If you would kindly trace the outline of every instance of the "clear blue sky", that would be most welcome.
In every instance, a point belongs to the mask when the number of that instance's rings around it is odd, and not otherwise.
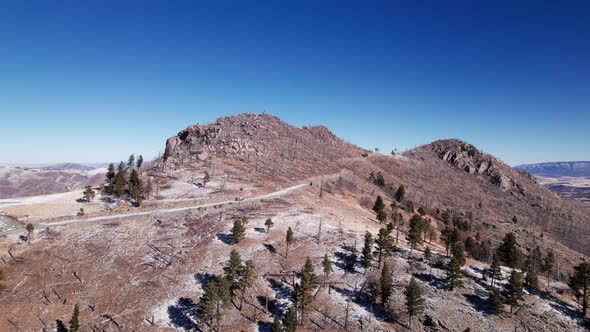
[[[179,1],[6,1],[0,2],[0,163],[105,162],[123,159],[131,152],[151,157],[164,148],[165,139],[194,122],[209,122],[220,116],[244,112],[270,112],[295,125],[324,124],[341,137],[367,148],[379,147],[382,151],[401,150],[441,138],[454,137],[464,139],[512,164],[560,160],[590,160],[590,1],[506,1],[325,1],[282,1],[187,2]]]

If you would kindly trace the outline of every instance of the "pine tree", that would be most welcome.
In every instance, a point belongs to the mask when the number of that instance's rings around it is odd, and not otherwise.
[[[495,287],[491,287],[488,294],[488,302],[494,314],[497,314],[501,309],[502,305],[504,301],[501,295]]]
[[[296,332],[298,326],[297,315],[296,311],[293,307],[289,307],[287,311],[286,312],[284,319],[283,324],[285,331],[286,332]]]
[[[79,329],[79,308],[78,304],[75,304],[72,316],[70,321],[69,322],[69,331],[72,332],[77,332]]]
[[[543,263],[543,272],[546,274],[547,284],[548,289],[550,286],[550,281],[551,275],[554,271],[555,267],[555,256],[553,252],[554,251],[548,251]]]
[[[116,175],[115,170],[113,163],[110,163],[107,170],[106,174],[107,184],[107,193],[111,194],[113,191],[114,180]]]
[[[127,165],[127,167],[131,169],[134,168],[135,164],[135,158],[134,154],[131,154],[129,157]]]
[[[84,199],[88,202],[91,202],[95,197],[95,192],[92,188],[91,186],[86,186],[84,191],[83,192]]]
[[[345,262],[345,270],[348,272],[354,273],[355,271],[355,267],[358,257],[357,253],[356,244],[352,249],[349,255],[347,255],[344,264]]]
[[[235,249],[230,252],[230,257],[223,269],[225,279],[229,281],[230,286],[230,290],[235,289],[237,285],[238,279],[240,275],[242,267],[242,262],[241,258],[239,254]]]
[[[395,242],[396,244],[399,243],[399,235],[400,229],[404,224],[403,214],[399,213],[397,215],[396,221],[397,219],[396,228],[396,237]]]
[[[426,213],[425,209],[421,206],[420,206],[417,211],[419,215],[420,214],[422,216],[424,216]]]
[[[379,282],[381,293],[381,302],[384,306],[386,304],[392,293],[393,289],[393,283],[392,272],[387,262],[384,262],[383,267],[381,271]]]
[[[523,288],[522,277],[520,273],[513,269],[508,282],[505,287],[503,294],[504,302],[505,304],[510,305],[510,313],[513,314],[513,308],[518,305],[518,302],[523,299]]]
[[[570,276],[570,279],[568,283],[569,287],[573,290],[577,298],[582,298],[582,307],[583,317],[586,317],[589,304],[590,286],[590,263],[584,262],[574,267],[574,274]]]
[[[393,243],[393,239],[392,239],[389,231],[385,228],[380,228],[377,239],[375,241],[376,246],[376,250],[374,254],[378,259],[378,267],[381,267],[381,263],[384,258],[390,256],[394,246]]]
[[[293,241],[294,239],[294,235],[292,230],[291,227],[289,227],[286,234],[286,253],[285,258],[288,258],[288,255],[289,247]]]
[[[399,202],[401,202],[403,199],[405,195],[405,187],[402,185],[400,185],[400,186],[396,192],[395,195],[395,199]]]
[[[214,327],[213,322],[215,321],[218,332],[219,330],[221,321],[223,318],[223,309],[229,305],[231,298],[229,288],[229,281],[225,278],[221,278],[217,276],[205,286],[203,295],[201,297],[197,306],[197,313],[201,322],[210,327],[212,331]]]
[[[273,323],[271,327],[271,332],[281,332],[283,331],[283,327],[280,319],[276,314],[273,319]]]
[[[142,154],[141,156],[140,154],[137,160],[136,165],[137,169],[141,169],[142,166],[144,161]]]
[[[449,256],[449,252],[451,245],[455,242],[453,229],[452,229],[448,226],[446,226],[442,233],[440,238],[443,242],[445,245],[446,255]]]
[[[410,245],[411,250],[409,255],[411,255],[414,248],[422,243],[422,235],[423,219],[418,215],[414,215],[410,221],[410,229],[408,233],[407,240]]]
[[[153,191],[153,184],[150,176],[148,179],[144,188],[143,195],[148,201]]]
[[[204,183],[203,187],[206,187],[207,183],[210,182],[211,178],[210,174],[207,172],[209,171],[205,171],[205,173],[203,179],[203,185]]]
[[[122,161],[118,167],[117,172],[114,179],[114,186],[113,191],[116,197],[119,198],[123,197],[125,194],[126,189],[127,185],[127,181],[126,176],[127,178],[126,170],[124,165]]]
[[[424,251],[424,259],[427,261],[429,261],[431,257],[431,251],[429,246],[428,245]]]
[[[372,249],[374,241],[370,232],[367,231],[364,238],[364,244],[362,252],[362,265],[365,270],[366,274],[366,270],[370,267],[372,259]]]
[[[543,258],[539,247],[537,246],[528,256],[526,262],[526,271],[525,282],[528,287],[538,290],[539,288],[539,278],[538,276],[542,269],[543,262]]]
[[[25,229],[27,232],[27,241],[30,245],[31,241],[31,238],[34,231],[34,225],[31,223],[27,223],[26,227],[25,225]]]
[[[142,204],[143,198],[143,183],[136,169],[133,169],[130,176],[129,187],[129,191],[132,197],[135,201],[138,206]]]
[[[373,211],[377,214],[381,211],[383,211],[385,207],[384,202],[381,196],[378,196],[375,202],[373,207]]]
[[[491,287],[494,287],[494,283],[496,279],[497,281],[501,276],[500,260],[499,259],[497,254],[493,254],[492,262],[490,267],[491,279]]]
[[[267,234],[269,233],[270,229],[270,228],[274,226],[274,224],[271,218],[268,218],[267,220],[266,218],[265,225],[267,229]]]
[[[0,271],[0,289],[1,291],[4,287],[4,285],[2,283],[3,279],[4,281],[4,276],[2,271]]]
[[[306,262],[301,272],[301,278],[299,286],[297,289],[296,298],[299,308],[301,315],[301,321],[304,322],[307,310],[313,301],[313,290],[316,286],[317,282],[317,278],[315,274],[313,265],[310,258],[307,256]]]
[[[507,266],[511,268],[519,268],[522,264],[522,260],[523,254],[517,246],[516,238],[513,233],[507,233],[504,238],[502,243],[496,251],[497,255],[500,260],[501,264]]]
[[[387,215],[385,211],[383,210],[379,210],[377,213],[376,217],[379,222],[381,223],[385,223],[387,220]]]
[[[411,330],[412,320],[414,316],[421,314],[423,312],[424,304],[424,299],[422,295],[422,290],[421,288],[414,278],[412,278],[409,283],[404,292],[406,300],[405,304],[409,315],[409,325]]]
[[[332,263],[327,253],[326,253],[322,261],[322,264],[324,275],[326,279],[329,294],[331,292],[330,283],[330,275],[332,271]]]
[[[464,249],[462,241],[456,241],[453,245],[452,250],[453,256],[450,261],[448,266],[447,273],[447,281],[449,289],[453,290],[463,285],[462,280],[462,274],[461,269],[465,262]]]
[[[237,287],[240,291],[240,309],[242,308],[242,304],[244,300],[246,291],[253,285],[256,279],[257,275],[255,266],[252,260],[248,260],[243,267],[240,272],[240,278],[238,282]]]
[[[245,225],[244,218],[235,218],[234,221],[232,229],[230,231],[230,236],[234,244],[238,244],[245,236]]]

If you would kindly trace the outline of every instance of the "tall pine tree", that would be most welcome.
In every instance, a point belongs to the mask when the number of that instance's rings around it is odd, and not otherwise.
[[[413,277],[405,289],[404,294],[407,302],[405,302],[409,317],[409,322],[410,330],[412,323],[413,317],[422,313],[424,306],[424,299],[422,295],[422,290],[418,283]]]

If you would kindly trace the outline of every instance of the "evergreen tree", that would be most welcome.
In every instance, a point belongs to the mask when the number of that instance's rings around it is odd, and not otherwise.
[[[372,249],[374,241],[370,232],[366,231],[364,238],[364,244],[362,252],[362,265],[365,270],[366,274],[366,270],[370,267],[372,259]]]
[[[330,293],[331,292],[330,283],[330,275],[332,271],[332,263],[327,253],[326,253],[322,261],[322,264],[324,275],[325,276],[328,288],[328,292]]]
[[[503,294],[504,302],[505,304],[510,305],[510,313],[513,314],[513,308],[518,305],[518,302],[523,299],[523,288],[522,277],[520,273],[513,269],[508,282],[505,287]]]
[[[294,234],[291,228],[292,227],[289,227],[286,233],[286,253],[285,258],[288,258],[288,255],[289,247],[293,241],[294,239]]]
[[[230,290],[233,294],[233,290],[237,288],[238,280],[241,273],[242,267],[242,262],[241,258],[239,254],[235,249],[230,252],[230,259],[226,263],[223,269],[225,278],[230,286]]]
[[[584,262],[574,267],[574,274],[570,276],[570,279],[568,283],[569,287],[573,290],[577,298],[582,298],[582,307],[583,317],[586,317],[589,304],[590,288],[590,263]]]
[[[499,259],[497,254],[493,254],[492,263],[490,267],[491,279],[491,287],[494,287],[494,283],[496,279],[497,281],[501,276],[500,260]]]
[[[153,191],[153,184],[150,176],[148,179],[144,188],[143,195],[148,201]]]
[[[426,213],[425,209],[421,206],[420,206],[417,211],[419,215],[420,214],[422,216],[424,216]]]
[[[273,323],[271,327],[271,332],[281,332],[283,331],[283,327],[280,319],[276,314],[273,319]]]
[[[286,332],[296,332],[298,326],[297,315],[296,311],[293,307],[289,307],[287,311],[286,312],[284,319],[283,324],[285,331]]]
[[[265,225],[267,229],[267,234],[269,233],[270,229],[270,228],[274,226],[274,224],[271,218],[269,218],[265,221]]]
[[[402,185],[400,185],[400,186],[396,192],[395,195],[395,199],[399,202],[401,202],[403,199],[405,195],[405,187]]]
[[[429,261],[431,257],[431,251],[429,246],[428,245],[424,251],[424,259],[427,261]]]
[[[253,261],[249,260],[245,262],[245,264],[240,271],[240,277],[237,284],[237,287],[240,291],[240,311],[244,300],[246,291],[253,285],[256,279],[257,275],[255,266]]]
[[[380,228],[377,239],[375,241],[376,246],[376,250],[374,254],[378,259],[378,267],[381,267],[381,263],[384,258],[390,256],[394,246],[393,244],[393,240],[391,236],[389,231],[385,228]]]
[[[407,240],[410,245],[411,250],[410,252],[410,256],[414,248],[422,243],[422,234],[423,220],[420,216],[416,214],[410,220],[410,228],[408,233]]]
[[[355,271],[355,267],[358,257],[357,253],[356,244],[352,249],[349,255],[347,255],[344,264],[345,262],[345,270],[348,272],[354,273]]]
[[[223,309],[229,305],[231,298],[229,288],[229,283],[227,279],[216,276],[214,279],[205,286],[203,295],[201,297],[197,306],[197,313],[201,322],[208,326],[213,330],[215,321],[217,330],[219,331],[221,321],[223,318]]]
[[[211,178],[210,174],[207,172],[209,171],[205,171],[205,173],[203,179],[203,185],[204,183],[203,187],[206,187],[207,183],[210,182]]]
[[[27,232],[27,241],[30,245],[31,241],[31,238],[34,231],[34,225],[31,223],[27,223],[26,227],[25,225],[25,229]]]
[[[554,271],[555,267],[555,257],[554,253],[551,250],[547,252],[547,254],[544,259],[543,266],[543,271],[546,275],[547,281],[547,286],[549,289],[550,285],[550,279],[551,275]]]
[[[390,297],[392,293],[393,289],[393,283],[392,272],[387,262],[384,262],[381,272],[379,281],[381,294],[381,301],[384,306]]]
[[[488,294],[488,302],[494,314],[497,314],[501,309],[502,305],[504,301],[501,296],[501,295],[497,290],[495,287],[491,287]]]
[[[230,236],[234,244],[238,244],[245,236],[245,225],[244,218],[235,218],[234,221],[232,229],[230,231]]]
[[[414,316],[421,314],[423,312],[424,304],[424,299],[422,295],[422,290],[418,283],[413,277],[410,282],[405,289],[404,293],[406,300],[405,304],[409,315],[409,325],[411,330],[412,320]]]
[[[454,238],[454,234],[457,234],[448,226],[447,225],[441,234],[441,239],[445,245],[446,255],[449,256],[449,251],[451,246],[457,239]]]
[[[377,214],[385,208],[384,202],[381,196],[378,196],[375,202],[373,207],[373,211]]]
[[[131,169],[134,168],[135,164],[135,158],[134,154],[131,154],[129,157],[127,165],[127,167]]]
[[[385,211],[383,210],[379,210],[377,213],[376,217],[379,222],[381,223],[385,223],[387,220],[387,215]]]
[[[73,313],[70,321],[69,322],[69,331],[72,332],[77,332],[79,329],[79,308],[78,304],[75,304],[73,311]]]
[[[526,262],[526,271],[525,282],[528,287],[539,290],[539,278],[538,276],[542,269],[543,262],[543,258],[539,247],[537,246],[528,256]]]
[[[373,181],[374,184],[380,187],[385,187],[385,181],[383,176],[381,172],[378,172],[376,176]]]
[[[2,271],[0,271],[0,289],[1,291],[4,287],[4,285],[2,283],[3,279],[4,281],[4,276]]]
[[[123,197],[125,195],[127,184],[127,178],[126,180],[127,175],[125,167],[123,163],[124,162],[121,162],[118,167],[117,172],[114,179],[114,186],[113,191],[116,197],[119,198]]]
[[[453,255],[449,263],[447,271],[447,281],[449,289],[452,290],[463,285],[462,280],[462,274],[461,269],[465,262],[465,258],[464,253],[463,244],[461,241],[457,241],[453,244],[452,251]]]
[[[92,188],[91,186],[86,186],[84,191],[83,192],[84,199],[88,202],[91,202],[95,197],[95,192]]]
[[[297,288],[296,297],[297,302],[301,315],[301,321],[304,322],[307,310],[313,301],[313,290],[317,284],[317,278],[315,274],[313,265],[310,258],[308,256],[306,262],[301,272],[301,277],[299,287]]]
[[[400,229],[404,224],[403,215],[400,213],[398,213],[397,216],[396,221],[397,219],[396,228],[396,237],[395,242],[396,244],[399,243],[399,235]]]
[[[143,164],[144,160],[143,161],[143,156],[141,155],[140,154],[137,160],[136,165],[137,169],[140,169]]]
[[[113,163],[110,163],[107,170],[106,174],[107,184],[107,193],[111,194],[113,191],[114,180],[116,175],[115,170]]]
[[[136,169],[133,169],[130,176],[129,187],[129,191],[131,195],[131,196],[135,201],[138,206],[142,204],[143,198],[143,183]]]
[[[507,233],[504,238],[502,243],[496,251],[497,255],[500,260],[501,264],[507,266],[511,268],[519,268],[522,264],[522,259],[523,255],[519,248],[518,248],[515,235],[512,233]]]

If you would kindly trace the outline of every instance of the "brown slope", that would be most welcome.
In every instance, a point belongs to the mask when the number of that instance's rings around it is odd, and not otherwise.
[[[179,169],[192,167],[210,163],[214,160],[223,160],[231,162],[236,167],[254,168],[256,174],[264,174],[276,181],[302,179],[310,176],[337,172],[342,168],[341,159],[359,157],[367,151],[340,139],[324,126],[298,127],[287,124],[275,116],[266,113],[260,114],[246,113],[219,119],[213,123],[192,125],[167,140],[165,156],[157,165]]]
[[[566,201],[539,184],[530,174],[516,170],[494,157],[478,150],[471,144],[458,140],[440,140],[405,153],[406,157],[419,160],[420,178],[413,180],[424,183],[426,191],[438,194],[440,203],[469,211],[480,216],[482,223],[486,221],[499,223],[501,229],[513,228],[525,230],[530,234],[526,240],[534,243],[532,236],[541,234],[549,235],[571,248],[590,255],[590,212],[584,208]],[[436,199],[430,204],[436,204]]]

